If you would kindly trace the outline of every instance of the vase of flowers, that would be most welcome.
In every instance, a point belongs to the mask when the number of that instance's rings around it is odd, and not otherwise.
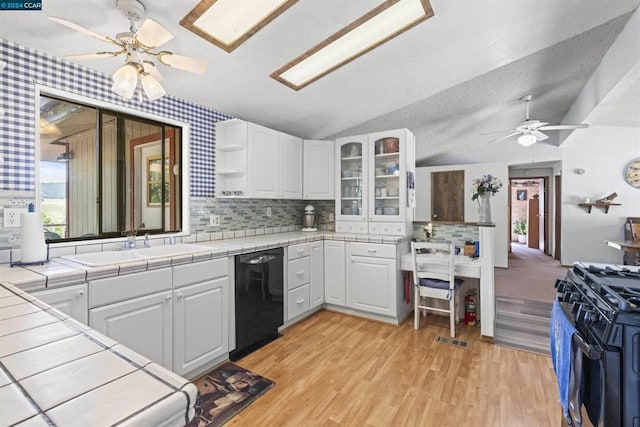
[[[488,223],[492,222],[491,217],[490,197],[498,192],[502,186],[502,182],[490,173],[479,178],[474,179],[472,183],[473,187],[473,191],[472,200],[477,200],[479,205],[479,222],[484,223]]]

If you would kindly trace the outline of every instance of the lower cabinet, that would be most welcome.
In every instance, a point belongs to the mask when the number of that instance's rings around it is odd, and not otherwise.
[[[89,312],[89,326],[137,352],[151,360],[181,375],[193,372],[228,353],[229,311],[228,258],[212,260],[181,265],[170,268],[91,281],[89,287],[92,297]],[[153,280],[162,291],[149,294]],[[123,300],[123,293],[128,296]]]
[[[324,298],[326,303],[338,306],[346,306],[346,284],[345,261],[345,241],[336,241],[324,240]]]
[[[324,291],[325,276],[324,273],[325,269],[324,264],[324,241],[316,241],[311,243],[310,256],[310,291],[311,297],[310,304],[310,308],[315,308],[320,306],[325,302]]]
[[[53,289],[49,289],[32,293],[31,295],[57,309],[63,313],[84,324],[88,324],[88,301],[87,284],[81,284],[79,285],[69,286]]]
[[[351,256],[350,263],[348,269],[348,280],[350,287],[350,291],[348,297],[348,303],[349,307],[359,310],[390,316],[396,316],[396,303],[395,299],[396,291],[396,262],[392,259],[385,259],[369,257]]]
[[[180,375],[184,375],[228,353],[229,284],[227,274],[227,259],[223,259],[200,263],[174,267],[175,287],[184,275],[176,269],[195,269],[190,273],[207,272],[209,276],[224,276],[177,288],[173,290],[174,316],[174,330],[173,342],[174,348],[173,371]],[[200,281],[203,277],[190,279]]]
[[[173,356],[172,290],[161,292],[95,308],[89,309],[89,326],[137,352],[151,360],[171,370],[173,369]]]

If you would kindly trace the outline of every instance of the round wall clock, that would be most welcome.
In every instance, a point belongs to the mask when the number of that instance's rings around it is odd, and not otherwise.
[[[631,161],[626,170],[625,178],[628,183],[635,188],[640,189],[640,158]]]

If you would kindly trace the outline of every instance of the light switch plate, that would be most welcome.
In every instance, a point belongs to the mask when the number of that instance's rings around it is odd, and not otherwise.
[[[220,225],[220,215],[216,215],[212,214],[211,216],[210,214],[210,224],[208,224],[212,227],[219,227]]]
[[[20,219],[21,213],[29,211],[27,209],[21,208],[4,208],[3,215],[3,228],[20,228]]]

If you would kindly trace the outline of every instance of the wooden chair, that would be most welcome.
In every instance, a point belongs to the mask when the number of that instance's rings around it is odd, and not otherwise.
[[[447,243],[412,242],[411,246],[413,262],[414,300],[414,329],[419,329],[419,313],[429,311],[449,314],[450,320],[450,331],[451,337],[455,337],[455,324],[458,318],[459,302],[459,294],[458,289],[463,281],[454,277],[454,245]],[[449,301],[449,309],[429,306],[424,298],[432,298]]]

